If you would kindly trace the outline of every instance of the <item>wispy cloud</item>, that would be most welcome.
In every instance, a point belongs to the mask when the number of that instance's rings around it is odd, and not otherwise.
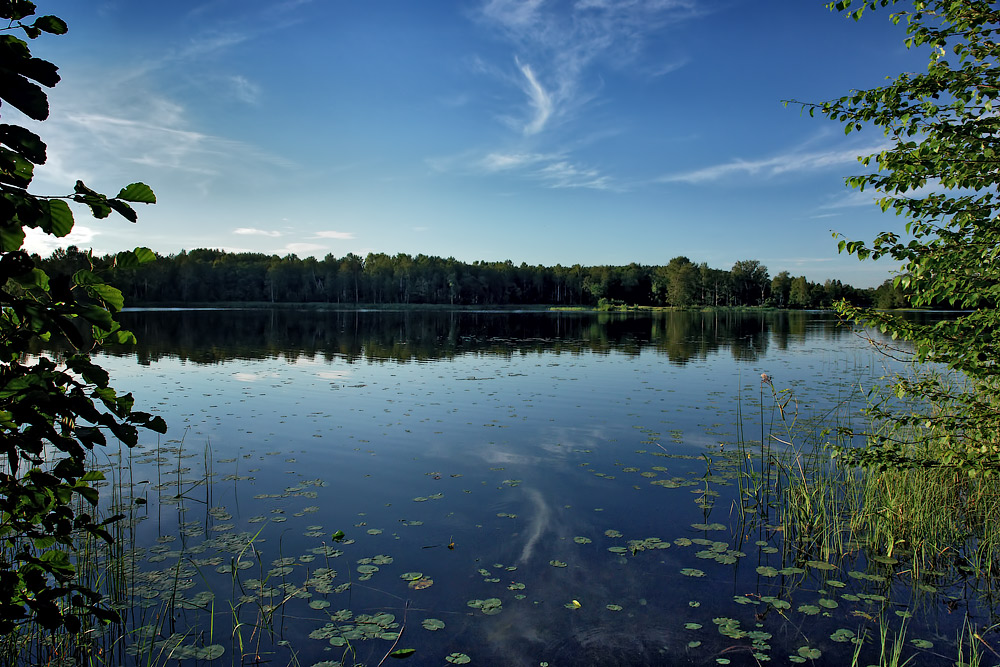
[[[594,169],[583,168],[565,161],[559,161],[547,165],[538,171],[539,176],[552,188],[581,188],[603,190],[614,189],[611,179]]]
[[[792,152],[764,159],[754,160],[734,159],[729,162],[686,172],[666,175],[656,180],[667,183],[683,183],[698,184],[718,181],[729,177],[748,176],[772,177],[791,172],[811,171],[838,166],[857,165],[857,156],[877,152],[880,147],[871,148],[808,152]]]
[[[278,231],[255,229],[257,228],[238,228],[233,231],[234,234],[241,235],[256,235],[268,237],[274,237],[274,238],[282,236],[282,233]]]
[[[253,105],[257,104],[261,95],[261,89],[259,85],[240,75],[229,77],[229,81],[232,87],[235,97],[242,102]]]
[[[663,28],[702,14],[694,0],[579,0],[570,6],[537,0],[487,0],[478,12],[482,23],[501,34],[512,46],[519,76],[514,80],[527,101],[527,109],[520,129],[527,135],[539,134],[557,120],[570,117],[595,96],[602,86],[598,76],[589,77],[596,65],[619,68],[630,66],[647,43]],[[682,65],[685,60],[680,59],[661,68],[661,75]],[[489,71],[493,68],[483,65],[480,70]]]
[[[576,163],[563,153],[501,152],[491,152],[473,164],[473,169],[488,173],[506,172],[517,173],[525,178],[535,180],[545,187],[554,188],[580,188],[604,190],[621,190],[610,177],[602,174],[599,170]]]
[[[482,159],[479,164],[485,170],[489,172],[518,169],[563,158],[558,154],[528,153],[514,153],[492,152]]]
[[[355,238],[355,234],[352,232],[347,232],[328,230],[323,231],[319,231],[314,234],[315,238],[323,238],[345,240],[350,240]]]
[[[530,65],[517,62],[525,80],[524,89],[530,101],[533,112],[532,119],[525,125],[523,130],[526,135],[536,134],[542,130],[553,113],[554,104],[551,96],[539,82]]]

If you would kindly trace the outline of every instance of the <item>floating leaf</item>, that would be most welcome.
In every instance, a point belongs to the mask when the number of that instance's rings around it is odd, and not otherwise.
[[[620,605],[614,604],[610,604],[606,605],[606,609],[617,612],[618,611],[620,611],[624,608]]]
[[[588,544],[593,541],[589,538],[581,536],[577,536],[573,538],[575,543],[580,544]]]
[[[557,560],[553,559],[555,560],[550,560],[549,563],[551,566],[559,568],[563,568],[567,567],[567,563]]]
[[[225,652],[224,646],[218,644],[208,645],[197,650],[194,655],[195,659],[202,660],[214,660],[222,656]]]
[[[422,625],[426,630],[433,631],[443,629],[446,625],[444,621],[434,618],[427,618],[422,621]]]
[[[797,611],[804,614],[809,615],[815,615],[819,614],[821,610],[818,606],[814,605],[802,605],[798,607]]]
[[[922,649],[929,649],[933,648],[933,643],[927,640],[923,639],[911,639],[910,642],[912,644],[916,647]]]
[[[855,633],[849,629],[841,628],[833,633],[830,637],[833,641],[842,643],[851,642],[855,637]]]
[[[721,531],[726,530],[726,526],[720,523],[696,523],[691,525],[691,527],[697,530],[708,531]]]
[[[802,657],[807,659],[811,659],[815,660],[821,657],[822,653],[819,649],[812,648],[808,646],[803,646],[798,648],[797,653]]]
[[[832,570],[836,569],[836,566],[831,564],[824,561],[811,560],[806,562],[806,566],[807,565],[815,569],[824,570]]]
[[[471,659],[467,654],[455,652],[450,654],[445,658],[448,663],[455,664],[466,664],[471,662]]]
[[[757,573],[763,576],[770,577],[774,577],[778,575],[778,570],[773,567],[769,566],[758,566],[756,569]]]
[[[390,653],[390,657],[400,659],[404,659],[409,657],[413,655],[416,651],[416,649],[410,648],[405,648],[403,649],[399,649]]]
[[[409,581],[417,580],[423,577],[423,573],[419,572],[407,572],[400,575],[400,578]]]
[[[701,577],[705,576],[705,572],[701,570],[693,568],[684,568],[680,570],[681,574],[685,576],[696,577]]]

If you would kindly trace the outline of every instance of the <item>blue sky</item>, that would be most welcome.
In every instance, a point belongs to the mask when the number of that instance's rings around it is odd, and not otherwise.
[[[818,281],[833,277],[861,286],[880,284],[893,267],[838,255],[830,230],[865,239],[900,222],[842,184],[844,177],[863,171],[855,156],[875,151],[885,141],[878,129],[845,135],[840,125],[781,105],[784,99],[821,101],[880,83],[899,72],[923,69],[926,57],[903,49],[903,30],[878,11],[857,23],[827,10],[821,0],[459,0],[224,0],[156,2],[56,0],[38,6],[67,20],[71,31],[63,37],[44,36],[31,45],[36,55],[57,63],[64,80],[50,93],[51,118],[35,128],[49,144],[49,163],[39,170],[33,190],[41,194],[66,194],[77,178],[110,195],[129,182],[146,181],[158,194],[158,204],[141,208],[137,226],[118,218],[95,222],[80,211],[72,241],[101,253],[144,245],[164,254],[199,247],[308,256],[403,252],[535,264],[664,264],[677,254],[724,269],[741,259],[759,259],[775,274],[782,270]],[[30,248],[44,252],[53,247],[33,237]]]

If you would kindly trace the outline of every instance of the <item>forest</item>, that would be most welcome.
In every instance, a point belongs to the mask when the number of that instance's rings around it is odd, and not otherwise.
[[[34,258],[49,275],[71,275],[80,269],[106,270],[110,283],[121,290],[130,305],[240,303],[431,304],[477,306],[543,305],[610,308],[617,306],[700,307],[772,307],[802,309],[827,308],[843,298],[863,307],[896,308],[908,306],[906,295],[889,280],[877,289],[859,289],[835,280],[816,283],[783,270],[773,277],[759,260],[739,260],[729,269],[715,269],[680,255],[664,265],[586,266],[515,265],[511,260],[466,263],[455,259],[424,255],[369,253],[365,258],[351,253],[339,258],[329,253],[322,259],[205,249],[184,251],[128,268],[115,266],[114,255],[98,257],[70,245],[46,258]]]

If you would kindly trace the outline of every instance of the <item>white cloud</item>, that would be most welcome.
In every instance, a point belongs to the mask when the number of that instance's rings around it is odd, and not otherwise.
[[[60,238],[47,234],[36,228],[25,228],[25,240],[22,248],[29,253],[36,253],[43,257],[49,256],[54,250],[74,245],[82,249],[90,249],[93,239],[100,233],[89,227],[81,225],[75,225],[69,235]]]
[[[525,78],[524,90],[528,97],[533,111],[533,115],[530,121],[524,126],[523,131],[525,135],[533,135],[543,130],[553,112],[553,101],[550,95],[539,82],[529,64],[522,64],[518,61],[518,66]]]
[[[345,232],[329,230],[315,232],[315,238],[324,238],[346,240],[350,240],[355,238],[355,234],[351,232]]]
[[[554,159],[558,159],[562,156],[537,153],[506,153],[494,152],[489,154],[480,161],[480,166],[487,171],[501,171],[522,168]]]
[[[559,161],[547,165],[538,171],[538,175],[553,188],[582,188],[604,190],[614,189],[609,178],[600,174],[597,170],[579,167],[566,161]]]
[[[257,235],[269,237],[278,237],[282,236],[282,233],[278,231],[256,229],[254,228],[238,228],[233,231],[234,234],[243,235]]]
[[[285,246],[284,250],[289,253],[299,254],[304,253],[312,253],[315,251],[326,249],[326,246],[312,243],[303,243],[290,243]]]
[[[699,15],[697,4],[691,0],[587,0],[576,2],[568,10],[564,4],[547,3],[540,0],[488,0],[481,6],[479,17],[486,26],[497,31],[511,43],[516,53],[515,63],[520,75],[516,79],[517,87],[528,96],[528,120],[521,129],[527,135],[537,134],[551,125],[554,120],[568,118],[592,99],[601,87],[600,80],[595,77],[588,83],[588,74],[596,64],[620,68],[632,66],[642,48],[663,28]],[[678,59],[655,72],[661,75],[684,64],[684,59]],[[489,73],[495,70],[482,62],[478,70]]]
[[[879,147],[872,148],[811,152],[793,152],[765,159],[755,160],[735,159],[729,162],[687,172],[667,175],[656,180],[662,182],[673,183],[677,182],[695,184],[717,181],[730,176],[739,175],[772,177],[789,172],[797,172],[815,170],[836,166],[857,165],[858,156],[878,152]]]
[[[261,89],[259,85],[251,81],[240,75],[236,75],[229,78],[235,97],[242,102],[253,105],[258,103],[261,93]]]

